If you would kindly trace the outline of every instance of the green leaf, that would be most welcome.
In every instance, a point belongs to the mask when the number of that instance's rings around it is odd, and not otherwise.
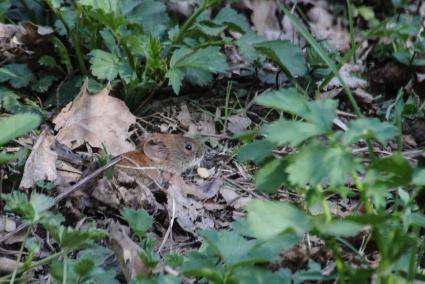
[[[273,149],[277,147],[274,144],[269,141],[265,140],[259,140],[245,145],[240,149],[239,154],[239,160],[242,162],[246,162],[251,160],[258,164],[262,162],[268,157],[272,154]]]
[[[41,219],[42,215],[49,207],[53,206],[54,202],[53,198],[46,195],[33,192],[31,195],[30,199],[30,203],[32,207],[34,212],[34,217],[33,215],[32,218],[35,222]]]
[[[12,161],[17,160],[21,161],[25,161],[25,160],[29,153],[29,150],[26,148],[20,148],[19,151],[16,152],[12,154],[7,153],[3,152],[0,152],[0,165],[6,164]]]
[[[281,234],[290,229],[294,231],[299,235],[302,235],[311,228],[311,223],[310,218],[305,213],[289,203],[261,200],[252,200],[247,207],[247,219],[254,236],[260,239],[268,239]]]
[[[64,227],[62,225],[57,235],[57,240],[60,244],[63,249],[77,249],[91,245],[94,240],[99,240],[105,238],[107,235],[107,231],[91,228],[85,231],[81,231],[70,227]]]
[[[317,228],[324,234],[332,236],[338,236],[345,237],[354,236],[361,232],[364,226],[360,224],[356,223],[352,221],[342,220],[333,220],[330,222],[319,224],[318,223]]]
[[[257,172],[255,177],[257,190],[258,189],[265,192],[271,193],[275,192],[279,189],[282,184],[287,183],[288,177],[285,170],[288,165],[287,160],[281,159],[274,159],[267,163]]]
[[[328,184],[333,187],[339,185],[344,184],[346,178],[351,175],[355,165],[351,152],[346,151],[343,148],[326,146],[316,143],[304,147],[296,154],[292,155],[290,164],[286,169],[289,176],[289,181],[294,184],[301,186],[311,185],[312,187],[322,183]]]
[[[74,267],[74,271],[81,277],[84,277],[88,275],[92,272],[95,267],[95,264],[93,260],[85,258],[86,259],[82,259],[77,262]]]
[[[238,281],[234,283],[255,284],[259,283],[276,284],[291,284],[290,280],[287,280],[278,274],[273,272],[268,269],[259,267],[240,267],[236,269],[234,278]]]
[[[183,264],[184,260],[184,258],[181,254],[175,253],[170,253],[172,254],[165,255],[164,259],[165,259],[166,264],[171,266],[172,267],[179,267]]]
[[[250,252],[257,244],[255,240],[248,240],[236,233],[231,231],[224,231],[204,230],[200,234],[204,239],[218,254],[225,265],[233,266],[242,263],[248,263],[267,262],[267,259],[262,257],[257,257],[253,255],[250,255]]]
[[[144,236],[147,231],[148,230],[149,230],[153,223],[153,217],[149,215],[146,211],[142,209],[136,210],[128,208],[125,208],[121,214],[125,220],[126,220],[133,231],[140,237]]]
[[[315,136],[323,134],[323,131],[314,124],[305,122],[297,121],[290,121],[282,119],[272,123],[263,127],[263,132],[267,140],[274,144],[281,146],[282,145],[288,145],[294,147],[305,141],[305,140]]]
[[[59,55],[60,59],[60,63],[64,65],[66,68],[68,74],[71,74],[73,69],[70,57],[67,49],[60,39],[52,35],[51,40],[54,46],[56,53]]]
[[[292,77],[304,76],[307,71],[307,64],[301,49],[297,46],[288,41],[284,40],[274,40],[256,44],[254,47],[260,52],[271,59],[274,62],[286,73],[290,72],[289,73]]]
[[[47,91],[51,86],[54,81],[58,80],[58,78],[57,77],[53,75],[48,75],[46,74],[43,76],[33,84],[31,85],[31,89],[39,93],[43,93]]]
[[[219,11],[219,12],[215,18],[214,18],[213,22],[220,25],[224,24],[226,25],[231,29],[235,30],[239,32],[247,32],[250,30],[250,26],[245,16],[242,14],[236,13],[238,12],[231,8],[224,8]]]
[[[102,80],[103,79],[110,81],[114,80],[118,75],[120,67],[120,61],[118,57],[108,52],[97,49],[90,51],[89,55],[91,56],[90,62],[91,64],[91,70],[93,75]]]
[[[417,171],[416,171],[413,176],[413,179],[412,183],[416,185],[423,186],[425,186],[425,169],[421,169]]]
[[[243,35],[236,41],[236,46],[237,44],[240,53],[244,56],[247,61],[251,63],[258,59],[259,55],[254,47],[255,44],[266,41],[264,37],[260,36],[253,32],[248,32]]]
[[[26,134],[40,125],[41,121],[41,117],[37,114],[33,113],[20,113],[4,118],[0,118],[0,146],[3,145],[16,138]]]
[[[158,36],[164,32],[169,22],[169,18],[166,10],[167,8],[165,4],[159,1],[149,0],[144,0],[134,8],[131,12],[126,14],[127,20],[131,23],[138,23],[142,25],[144,32],[148,35],[152,34],[153,35]]]
[[[391,188],[410,184],[412,180],[413,174],[413,170],[406,158],[401,154],[397,153],[390,156],[374,161],[371,165],[367,174],[366,179],[370,184],[384,185]]]
[[[223,283],[224,271],[223,267],[217,265],[218,257],[210,257],[195,251],[193,251],[186,255],[185,260],[180,270],[185,276],[194,277],[204,277],[214,283]]]
[[[299,95],[297,90],[294,88],[289,88],[287,89],[282,89],[275,91],[269,91],[262,95],[256,98],[256,103],[258,104],[276,109],[297,115],[303,118],[312,124],[313,124],[322,132],[329,131],[336,114],[337,101],[333,100],[327,100],[307,101],[303,96]]]
[[[26,221],[31,222],[33,221],[34,211],[33,207],[31,206],[25,193],[18,191],[13,191],[12,193],[8,194],[1,194],[1,198],[5,201],[4,211],[10,211],[15,212],[23,216]]]
[[[268,91],[263,94],[259,96],[255,100],[257,104],[276,109],[297,115],[302,117],[306,113],[310,111],[307,105],[307,100],[297,92],[296,88],[288,88],[286,89],[281,89],[272,91]]]
[[[57,66],[57,64],[54,57],[47,55],[43,55],[38,61],[38,63],[42,66],[48,67],[52,69],[53,68]]]
[[[0,83],[9,81],[10,84],[15,88],[20,88],[28,86],[30,82],[34,79],[34,75],[33,74],[26,64],[9,64],[0,68]]]
[[[226,71],[228,67],[225,56],[220,51],[220,47],[210,47],[199,49],[193,52],[193,50],[184,47],[174,52],[170,60],[170,68],[166,75],[169,80],[169,85],[171,85],[176,94],[180,90],[181,82],[185,76],[192,80],[191,82],[198,85],[204,85],[212,80],[212,73],[222,73]]]
[[[370,119],[364,118],[354,120],[350,123],[349,130],[343,134],[342,141],[343,145],[348,145],[356,142],[363,138],[364,139],[376,139],[382,143],[384,143],[386,140],[394,138],[398,133],[397,128],[391,124],[387,122],[382,122],[376,118]]]

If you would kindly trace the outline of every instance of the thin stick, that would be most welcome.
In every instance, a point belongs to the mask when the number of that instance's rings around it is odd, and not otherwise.
[[[116,157],[108,163],[94,171],[90,174],[83,178],[75,184],[71,186],[65,188],[64,191],[54,198],[54,202],[52,205],[45,209],[45,211],[49,210],[55,206],[74,192],[89,181],[99,175],[104,171],[117,163],[123,159],[122,155]],[[17,233],[28,227],[28,224],[23,223],[14,230],[1,237],[0,238],[0,244],[4,242]]]

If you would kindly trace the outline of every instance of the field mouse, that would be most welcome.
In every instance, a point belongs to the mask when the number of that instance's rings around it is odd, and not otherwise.
[[[180,135],[172,134],[151,134],[144,137],[137,150],[123,154],[123,158],[115,167],[112,183],[105,178],[99,181],[99,182],[92,194],[97,200],[119,210],[124,206],[133,208],[148,207],[156,207],[157,205],[152,192],[158,189],[163,189],[164,177],[167,174],[180,174],[201,162],[204,152],[203,144],[198,140]]]
[[[134,166],[139,167],[152,168],[176,174],[179,174],[196,165],[200,162],[203,156],[203,145],[198,140],[180,135],[172,134],[152,134],[149,136],[144,138],[140,145],[138,150],[125,153],[124,158],[117,166],[119,168],[129,168],[128,174],[136,176],[143,173],[143,170],[135,168]]]

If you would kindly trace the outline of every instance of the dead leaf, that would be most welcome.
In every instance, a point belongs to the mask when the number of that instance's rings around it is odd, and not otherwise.
[[[5,274],[13,272],[16,267],[17,263],[15,259],[12,259],[4,257],[0,257],[0,274]],[[23,263],[19,263],[19,267],[23,267]]]
[[[111,247],[119,261],[121,269],[125,277],[127,283],[129,283],[137,274],[149,275],[149,270],[144,264],[140,258],[139,253],[141,249],[128,235],[128,228],[117,223],[113,222],[110,226],[109,233],[110,231],[110,241]]]
[[[311,27],[313,32],[319,41],[324,39],[328,41],[329,45],[339,52],[343,52],[347,51],[350,47],[350,37],[348,32],[342,25],[340,20],[338,20],[336,25],[333,25],[334,20],[334,16],[330,14],[326,8],[321,5],[317,5],[310,9],[307,15],[311,21]]]
[[[57,177],[56,162],[57,158],[57,154],[52,149],[56,141],[55,137],[51,135],[47,129],[45,129],[38,138],[33,148],[33,149],[26,162],[22,179],[19,188],[30,188],[34,186],[38,180],[42,180],[55,181]]]
[[[278,20],[276,14],[277,6],[276,1],[270,0],[243,0],[246,7],[252,10],[251,19],[256,31],[261,35],[263,35],[269,40],[278,39],[281,33]]]
[[[174,175],[170,180],[169,186],[166,191],[167,195],[167,208],[169,216],[174,217],[182,229],[188,232],[195,234],[198,229],[214,228],[214,221],[205,210],[203,204],[193,198],[188,197],[185,192],[185,187],[187,186],[181,178],[176,175]]]
[[[0,216],[0,232],[10,232],[16,229],[16,222],[6,216]]]
[[[104,145],[112,155],[118,155],[135,149],[135,146],[127,141],[130,135],[129,131],[129,127],[136,122],[136,118],[128,109],[124,102],[109,95],[110,87],[109,83],[102,91],[95,95],[90,95],[87,88],[88,80],[86,80],[81,89],[80,93],[76,99],[63,108],[59,115],[52,121],[55,125],[55,130],[58,131],[57,137],[58,141],[73,149],[81,145],[86,141],[93,147],[100,148]]]
[[[341,77],[344,81],[347,86],[351,89],[365,89],[367,86],[367,81],[358,77],[354,74],[353,73],[362,71],[362,68],[360,64],[356,64],[348,63],[344,65],[340,69],[339,73]],[[334,77],[325,88],[327,90],[339,87],[343,87],[342,86],[338,78]]]
[[[251,121],[247,116],[237,115],[233,115],[228,118],[228,129],[231,133],[236,134],[246,131],[247,128],[251,125]]]
[[[226,202],[227,205],[232,207],[238,210],[238,209],[242,209],[253,199],[250,197],[244,197],[239,195],[233,188],[226,186],[220,189],[220,191],[221,196],[222,196]]]
[[[178,121],[179,121],[181,126],[185,129],[188,129],[189,127],[192,123],[192,118],[189,112],[187,105],[184,103],[183,102],[180,106],[181,110],[178,114],[177,117]]]

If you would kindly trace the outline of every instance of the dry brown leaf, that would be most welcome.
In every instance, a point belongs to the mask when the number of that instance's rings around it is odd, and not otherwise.
[[[166,191],[167,193],[167,207],[168,213],[171,218],[175,218],[180,227],[186,231],[195,234],[198,229],[214,228],[214,221],[207,213],[202,203],[187,196],[185,192],[188,190],[184,188],[189,186],[185,184],[181,177],[175,175],[170,180],[170,184]]]
[[[4,274],[13,272],[16,267],[17,263],[15,259],[5,258],[7,257],[0,257],[0,274]],[[19,267],[23,267],[23,263],[19,263]]]
[[[348,63],[344,65],[340,69],[339,73],[341,77],[344,81],[347,86],[351,89],[359,89],[357,88],[363,89],[367,87],[367,81],[363,79],[357,77],[353,74],[351,74],[355,72],[359,72],[363,71],[361,65],[357,64]],[[338,79],[334,77],[325,88],[327,90],[332,89],[338,87],[343,87]]]
[[[110,226],[110,237],[111,247],[119,261],[121,269],[128,284],[136,275],[141,274],[148,275],[149,270],[144,264],[140,258],[138,253],[141,251],[140,247],[128,236],[128,228],[117,223],[113,222]]]
[[[0,216],[0,233],[3,232],[10,232],[16,229],[16,222],[6,216]]]
[[[308,11],[308,16],[311,21],[311,26],[312,30],[315,35],[319,40],[324,39],[328,41],[329,45],[339,52],[343,52],[347,51],[350,47],[350,37],[348,32],[340,23],[334,26],[333,23],[334,16],[329,13],[326,8],[321,5],[317,5]]]
[[[118,155],[135,149],[134,145],[127,141],[130,135],[129,131],[129,127],[136,122],[136,118],[128,109],[124,102],[109,95],[110,87],[109,83],[102,91],[95,95],[89,95],[87,87],[88,81],[86,80],[82,87],[79,95],[74,101],[65,106],[53,121],[55,125],[55,130],[58,131],[57,137],[58,141],[73,149],[81,145],[86,141],[93,147],[102,148],[102,143],[112,155]]]
[[[34,186],[38,180],[42,180],[55,181],[57,177],[56,163],[57,159],[57,154],[52,149],[56,141],[55,137],[51,135],[46,128],[41,134],[37,140],[30,155],[27,160],[25,165],[24,172],[20,185],[20,188],[30,188]]]
[[[272,0],[243,0],[246,7],[252,10],[251,20],[256,30],[260,35],[264,35],[268,40],[278,39],[281,33],[278,20],[276,16],[276,12],[277,6],[276,1]]]
[[[228,118],[228,129],[231,133],[236,134],[246,131],[247,128],[251,125],[251,121],[247,116],[237,115],[233,115]]]

